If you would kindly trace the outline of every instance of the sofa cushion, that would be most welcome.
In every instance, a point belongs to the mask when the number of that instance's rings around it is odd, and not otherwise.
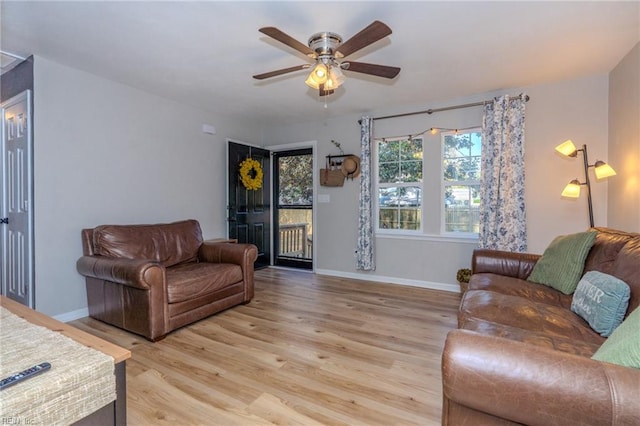
[[[243,280],[242,270],[241,266],[236,264],[214,263],[206,263],[185,263],[167,269],[166,275],[167,279],[168,303],[176,303],[201,297]]]
[[[585,261],[595,240],[597,231],[588,231],[569,235],[558,236],[552,241],[534,267],[528,279],[530,281],[550,286],[566,294],[572,294],[575,290],[584,268]]]
[[[486,335],[491,335],[551,349],[585,357],[591,357],[598,349],[602,343],[587,342],[546,333],[541,333],[530,331],[504,324],[500,324],[476,318],[467,318],[464,323],[464,329],[474,331]]]
[[[630,292],[628,285],[616,277],[596,271],[591,271],[586,273],[580,281],[573,296],[571,310],[585,319],[594,330],[604,337],[608,337],[623,320],[627,310]]]
[[[611,274],[624,281],[630,288],[631,294],[629,302],[628,313],[632,312],[640,306],[640,273],[638,273],[640,262],[640,234],[635,234],[638,236],[630,241],[620,250],[619,254],[614,263]]]
[[[621,250],[629,241],[633,239],[633,234],[603,227],[593,228],[598,232],[594,243],[585,262],[584,269],[584,273],[595,270],[611,275],[618,255]]]
[[[596,352],[592,357],[593,359],[629,367],[640,368],[640,309],[635,309],[612,334],[607,340]]]
[[[533,302],[545,303],[570,309],[572,301],[572,296],[564,294],[546,285],[530,282],[525,280],[492,273],[477,273],[472,276],[468,285],[468,290],[487,290],[503,294],[522,297]]]
[[[463,296],[458,314],[459,328],[466,328],[465,325],[468,320],[474,318],[505,325],[537,333],[590,343],[601,344],[605,339],[592,330],[590,326],[580,317],[568,309],[543,303],[533,302],[521,297],[502,294],[490,291],[470,290]]]
[[[154,260],[160,262],[163,266],[168,267],[184,262],[193,261],[197,259],[199,249],[202,243],[202,236],[199,223],[194,219],[166,224],[144,225],[103,225],[95,228],[93,234],[94,253],[98,255],[117,258],[140,259]]]

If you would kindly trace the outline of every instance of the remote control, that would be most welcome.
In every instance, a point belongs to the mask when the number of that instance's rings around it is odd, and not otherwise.
[[[0,390],[4,389],[17,383],[32,377],[50,369],[51,368],[51,364],[47,362],[44,362],[18,373],[12,375],[4,379],[0,380]]]

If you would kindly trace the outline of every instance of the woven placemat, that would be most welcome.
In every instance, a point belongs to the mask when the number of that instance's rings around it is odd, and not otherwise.
[[[75,422],[103,407],[116,399],[114,365],[113,358],[101,352],[83,345],[61,334],[40,326],[34,325],[10,312],[6,308],[0,307],[0,379],[43,362],[48,362],[52,365],[50,370],[0,391],[0,423],[5,424],[28,424],[63,425]]]

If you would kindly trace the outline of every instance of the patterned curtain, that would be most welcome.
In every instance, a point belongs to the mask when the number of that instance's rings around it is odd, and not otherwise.
[[[480,238],[479,247],[484,248],[520,252],[525,252],[527,248],[525,205],[525,175],[524,152],[525,108],[524,95],[511,99],[507,96],[497,97],[493,102],[485,104],[483,117],[481,197],[480,222]]]
[[[358,270],[369,271],[375,270],[375,253],[373,228],[374,224],[372,198],[372,178],[371,167],[373,124],[373,118],[369,117],[362,117],[361,122],[361,171],[360,184],[359,207],[358,234],[357,246],[356,267]]]

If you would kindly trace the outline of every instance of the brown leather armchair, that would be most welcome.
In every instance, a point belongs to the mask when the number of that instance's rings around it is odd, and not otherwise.
[[[143,225],[104,225],[82,231],[83,256],[77,261],[77,269],[86,279],[89,316],[107,323],[141,335],[152,341],[157,341],[171,331],[236,305],[250,302],[254,294],[254,263],[257,257],[257,249],[253,244],[211,243],[203,242],[200,225],[195,219],[167,224]]]

